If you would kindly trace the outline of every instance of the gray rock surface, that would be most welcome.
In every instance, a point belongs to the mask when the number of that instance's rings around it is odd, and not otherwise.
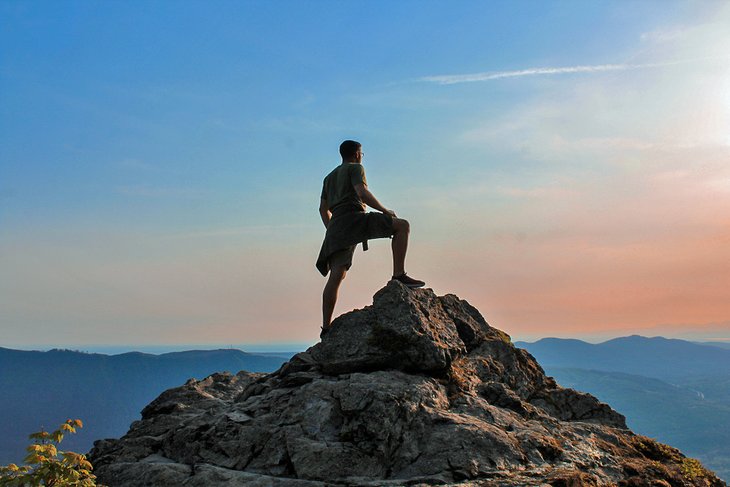
[[[102,483],[111,486],[227,486],[422,485],[545,486],[620,485],[624,486],[725,485],[722,481],[677,450],[630,432],[622,415],[590,395],[558,386],[527,351],[513,347],[507,334],[490,326],[476,309],[454,295],[436,296],[430,289],[412,290],[392,281],[375,295],[373,305],[338,317],[322,342],[297,355],[272,374],[221,373],[164,392],[142,411],[142,416],[122,439],[98,440],[89,456]]]

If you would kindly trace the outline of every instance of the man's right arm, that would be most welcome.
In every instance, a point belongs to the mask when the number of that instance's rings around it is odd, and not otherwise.
[[[396,216],[394,211],[385,208],[369,190],[366,184],[360,183],[353,186],[359,198],[367,205],[374,209],[390,215],[394,217]]]

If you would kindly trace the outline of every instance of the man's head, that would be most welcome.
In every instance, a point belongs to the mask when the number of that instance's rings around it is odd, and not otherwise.
[[[359,142],[352,140],[344,140],[339,147],[339,151],[342,158],[343,162],[361,162],[362,158],[362,152],[361,150],[362,146]]]

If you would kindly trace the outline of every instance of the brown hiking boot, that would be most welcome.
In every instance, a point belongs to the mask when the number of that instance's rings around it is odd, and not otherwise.
[[[425,282],[420,280],[414,279],[410,277],[405,273],[401,274],[403,275],[397,276],[393,276],[392,279],[400,282],[410,288],[419,288],[424,286]]]

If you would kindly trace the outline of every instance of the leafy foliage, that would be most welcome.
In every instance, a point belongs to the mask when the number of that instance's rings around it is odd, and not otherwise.
[[[711,475],[703,466],[698,460],[691,458],[685,458],[682,463],[681,468],[682,473],[685,478],[692,481],[699,479],[703,479],[710,478]]]
[[[0,466],[0,487],[49,486],[97,487],[96,478],[92,471],[93,467],[83,454],[61,451],[57,448],[67,433],[75,433],[77,428],[84,427],[80,419],[73,420],[69,419],[53,432],[42,431],[33,433],[28,437],[35,441],[26,448],[28,454],[24,460],[27,465],[20,466],[11,463],[7,466]]]

